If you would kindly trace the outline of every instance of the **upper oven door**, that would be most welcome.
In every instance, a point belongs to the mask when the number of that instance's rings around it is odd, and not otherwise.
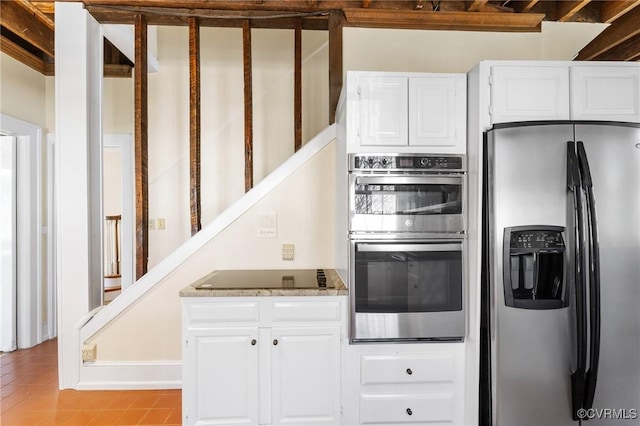
[[[464,174],[438,175],[384,175],[351,173],[349,179],[350,233],[371,232],[453,233],[464,233]]]

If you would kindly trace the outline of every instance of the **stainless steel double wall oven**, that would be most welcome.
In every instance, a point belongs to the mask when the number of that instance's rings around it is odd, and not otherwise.
[[[461,340],[465,333],[464,303],[466,240],[466,171],[465,157],[460,155],[393,154],[349,154],[349,206],[351,337],[351,342],[415,340]]]

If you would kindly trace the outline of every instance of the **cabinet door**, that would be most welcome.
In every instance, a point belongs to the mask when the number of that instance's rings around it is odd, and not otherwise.
[[[490,82],[491,88],[491,102],[490,111],[492,123],[545,120],[566,120],[570,119],[569,108],[569,72],[567,67],[555,66],[546,67],[536,66],[493,66],[491,70]]]
[[[272,425],[300,425],[304,424],[321,425],[340,425],[340,327],[323,327],[319,328],[299,327],[295,328],[273,327],[272,335]]]
[[[460,153],[465,153],[466,129],[466,78],[463,74],[459,76],[439,77],[413,77],[409,79],[409,145],[434,147],[437,152]]]
[[[370,76],[363,76],[359,78],[360,114],[359,136],[361,145],[390,146],[407,145],[408,141],[408,86],[408,77],[380,76],[376,77]]]
[[[586,66],[574,66],[570,68],[571,80],[571,111],[572,119],[579,120],[598,120],[636,122],[640,122],[640,68],[636,67]]]
[[[187,339],[183,393],[184,424],[196,425],[258,424],[259,404],[258,382],[259,352],[257,327],[242,328],[190,330],[187,333]]]

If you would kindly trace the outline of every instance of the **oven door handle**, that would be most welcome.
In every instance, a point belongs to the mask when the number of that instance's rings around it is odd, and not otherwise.
[[[458,251],[462,251],[462,243],[444,243],[422,244],[373,244],[361,243],[357,245],[357,250],[361,252],[405,252],[409,251],[414,252],[435,252]]]
[[[382,176],[356,176],[356,184],[361,185],[373,184],[374,185],[379,184],[383,185],[392,184],[404,184],[421,185],[419,184],[427,185],[431,184],[460,185],[462,181],[462,176]]]

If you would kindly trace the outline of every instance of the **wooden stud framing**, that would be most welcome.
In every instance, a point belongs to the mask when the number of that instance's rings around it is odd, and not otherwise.
[[[189,56],[190,78],[190,202],[191,234],[194,235],[201,229],[201,197],[200,193],[201,171],[200,165],[201,161],[201,121],[200,98],[201,89],[200,80],[200,26],[197,18],[189,18]]]
[[[294,151],[298,151],[302,145],[302,23],[299,17],[296,22],[296,26],[294,32]]]
[[[147,21],[143,15],[139,14],[135,16],[135,58],[134,73],[135,135],[135,160],[136,212],[136,279],[140,278],[147,272],[148,262],[148,153],[148,137],[147,60]]]
[[[332,12],[329,18],[329,124],[335,123],[335,115],[343,81],[343,44],[342,31],[344,20],[341,12]]]
[[[244,117],[245,121],[244,132],[245,162],[245,192],[248,192],[253,186],[253,118],[252,85],[252,68],[251,45],[251,26],[249,20],[244,20],[242,25],[243,33],[243,56],[244,78]]]

